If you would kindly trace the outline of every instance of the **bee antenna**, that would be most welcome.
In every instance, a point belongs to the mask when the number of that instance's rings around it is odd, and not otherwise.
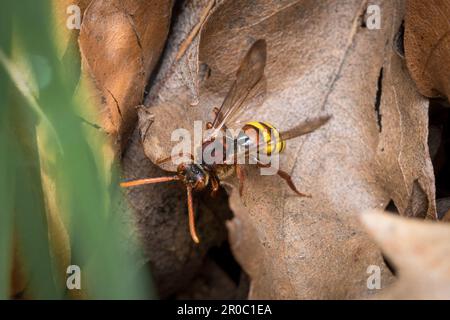
[[[187,188],[187,199],[188,203],[189,223],[189,227],[191,238],[197,245],[200,241],[197,235],[195,227],[195,220],[193,204],[192,188],[193,187],[188,185]]]
[[[143,185],[150,184],[154,184],[158,183],[172,181],[179,180],[181,179],[177,176],[168,176],[168,177],[148,178],[141,179],[129,181],[124,182],[120,183],[120,186],[125,188],[130,187]]]

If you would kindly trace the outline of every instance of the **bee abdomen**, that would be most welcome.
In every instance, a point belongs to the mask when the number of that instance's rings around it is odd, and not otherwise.
[[[279,131],[275,127],[270,124],[266,122],[260,122],[255,121],[246,123],[242,130],[243,130],[246,136],[254,143],[263,147],[262,151],[266,152],[267,155],[269,155],[277,153],[281,153],[285,148],[285,142],[282,138]]]

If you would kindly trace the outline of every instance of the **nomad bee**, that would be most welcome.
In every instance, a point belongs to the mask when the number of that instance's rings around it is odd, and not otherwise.
[[[248,157],[255,151],[256,156],[252,157],[253,162],[260,167],[268,167],[260,158],[260,154],[272,155],[281,153],[284,149],[287,140],[312,132],[323,125],[329,120],[331,116],[323,116],[301,123],[295,127],[281,132],[267,122],[248,122],[242,127],[239,135],[232,140],[232,149],[227,142],[230,138],[225,132],[228,128],[239,123],[238,117],[253,98],[265,90],[265,83],[264,70],[266,62],[266,41],[261,39],[253,44],[245,56],[236,74],[236,78],[220,108],[214,110],[215,116],[214,121],[206,124],[209,134],[203,141],[200,152],[213,143],[223,146],[215,149],[226,151],[218,156],[224,161],[208,163],[203,159],[201,163],[196,163],[192,160],[178,165],[176,175],[164,177],[140,179],[121,183],[122,188],[177,180],[183,182],[187,189],[187,198],[189,218],[189,228],[192,239],[195,243],[199,243],[199,238],[196,232],[192,191],[200,191],[210,185],[213,193],[218,191],[221,179],[228,175],[231,171],[235,171],[239,182],[239,191],[242,196],[245,174],[242,166],[237,160],[237,156],[243,154]],[[281,170],[276,170],[278,174],[298,196],[310,197],[297,190],[289,174]],[[170,157],[157,162],[161,163],[169,161]],[[226,138],[219,138],[224,134]]]

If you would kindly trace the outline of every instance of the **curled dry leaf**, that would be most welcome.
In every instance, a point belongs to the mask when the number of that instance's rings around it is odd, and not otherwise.
[[[398,281],[377,298],[383,299],[450,299],[450,226],[446,223],[426,221],[422,221],[415,219],[407,219],[376,210],[367,212],[361,216],[362,221],[372,236],[396,268],[398,273]]]
[[[98,91],[95,103],[100,106],[101,126],[108,134],[112,135],[114,141],[119,147],[123,147],[134,126],[136,115],[135,107],[143,101],[145,87],[151,72],[155,66],[163,49],[169,28],[173,1],[161,0],[148,0],[144,1],[132,0],[107,0],[93,0],[86,10],[81,28],[79,43],[83,61],[83,67],[88,81],[92,81]]]
[[[427,101],[418,94],[404,67],[403,60],[393,52],[393,42],[404,15],[403,1],[378,1],[382,13],[381,30],[368,30],[361,21],[369,2],[353,0],[339,1],[259,1],[251,2],[225,1],[216,5],[199,33],[198,48],[189,47],[185,55],[197,60],[199,73],[193,74],[199,82],[199,104],[195,108],[189,105],[192,100],[192,88],[186,85],[185,62],[172,60],[159,76],[160,83],[153,90],[147,103],[149,108],[140,112],[140,129],[146,156],[155,161],[170,155],[172,146],[169,142],[173,130],[179,127],[192,130],[194,120],[212,121],[212,108],[220,105],[234,77],[240,61],[252,43],[261,38],[266,40],[268,49],[266,70],[267,92],[264,103],[252,114],[255,120],[268,121],[281,130],[288,129],[306,119],[326,114],[333,115],[333,119],[322,128],[306,136],[288,142],[287,149],[280,159],[282,169],[291,173],[299,190],[311,194],[313,198],[297,198],[277,176],[261,176],[255,168],[247,167],[247,178],[242,200],[233,192],[230,202],[236,217],[229,223],[231,246],[236,257],[252,280],[250,298],[355,298],[371,294],[366,285],[368,265],[384,266],[380,252],[362,230],[355,215],[368,208],[384,208],[392,198],[402,215],[435,217],[434,180],[427,144]],[[152,112],[154,122],[150,127],[145,119]],[[171,43],[175,56],[180,42]],[[235,191],[236,180],[227,181]],[[163,168],[173,170],[175,166],[168,164]]]
[[[428,1],[416,0],[409,0],[406,7],[405,28],[404,42],[406,61],[407,65],[412,77],[421,93],[427,97],[442,96],[450,97],[450,22],[449,18],[450,14],[450,2],[445,0],[432,0]]]

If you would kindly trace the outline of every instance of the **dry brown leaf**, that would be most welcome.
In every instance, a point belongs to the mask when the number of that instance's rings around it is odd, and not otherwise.
[[[372,236],[396,268],[398,273],[398,281],[377,298],[384,299],[450,299],[450,227],[447,223],[424,221],[403,218],[377,210],[367,212],[361,216],[363,222]]]
[[[269,46],[266,72],[268,92],[264,103],[253,116],[257,120],[266,120],[283,129],[292,127],[305,119],[325,114],[333,114],[333,119],[325,126],[312,134],[289,142],[286,152],[281,158],[281,168],[291,173],[299,189],[313,195],[311,199],[295,197],[287,186],[276,176],[261,177],[258,170],[249,167],[242,203],[235,194],[230,201],[236,216],[229,225],[231,242],[235,256],[252,279],[250,298],[351,298],[371,295],[366,285],[368,265],[383,265],[380,252],[360,228],[355,215],[368,208],[384,208],[392,198],[400,213],[406,215],[435,217],[434,180],[427,144],[427,101],[418,94],[404,67],[403,62],[391,49],[403,17],[403,1],[379,1],[382,14],[381,30],[368,30],[361,24],[368,1],[284,1],[276,2],[259,0],[251,2],[226,1],[216,5],[200,33],[199,48],[190,46],[185,55],[191,62],[198,60],[197,72],[186,73],[186,61],[173,62],[180,42],[171,43],[173,54],[158,77],[159,83],[152,91],[147,104],[151,107],[140,112],[140,127],[145,153],[154,162],[169,155],[173,145],[169,143],[172,131],[181,127],[191,130],[194,120],[211,121],[211,108],[220,105],[233,79],[240,60],[255,40],[263,37]],[[196,97],[195,80],[199,81],[199,106],[188,106]],[[150,126],[148,122],[149,112],[155,122]],[[236,186],[236,180],[229,180],[230,185]],[[174,170],[173,164],[163,168]]]
[[[132,0],[121,1],[93,0],[86,10],[81,28],[79,43],[82,55],[85,74],[95,85],[98,90],[99,97],[96,101],[101,115],[101,127],[111,134],[114,142],[123,147],[134,126],[136,118],[136,112],[135,107],[143,101],[145,87],[151,72],[157,63],[164,46],[169,28],[173,1],[161,0],[148,0],[144,1]]]
[[[431,0],[427,1],[419,0],[409,0],[406,7],[405,28],[404,42],[406,62],[412,77],[421,93],[427,97],[444,96],[450,99],[450,21],[450,2],[446,0]]]

